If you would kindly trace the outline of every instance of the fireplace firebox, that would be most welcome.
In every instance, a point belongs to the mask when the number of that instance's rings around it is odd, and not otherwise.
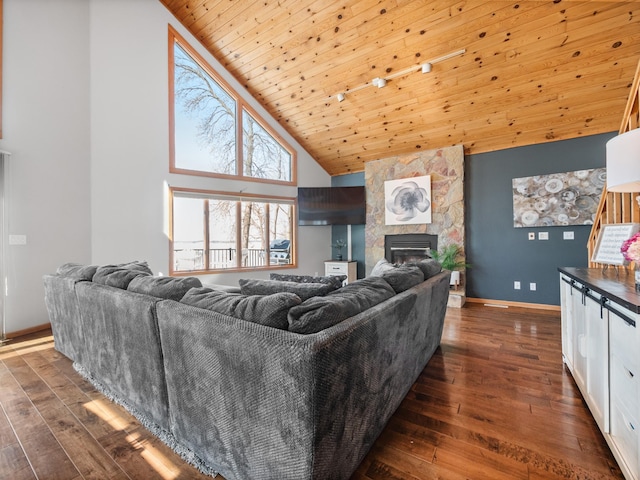
[[[400,264],[418,261],[427,258],[431,258],[430,251],[437,250],[438,235],[418,233],[415,234],[407,234],[385,235],[385,258],[391,263]]]

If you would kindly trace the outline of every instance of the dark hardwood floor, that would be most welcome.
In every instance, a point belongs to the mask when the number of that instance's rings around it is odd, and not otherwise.
[[[357,480],[428,479],[623,479],[621,472],[581,398],[571,376],[561,364],[560,317],[558,312],[516,308],[503,309],[469,304],[462,309],[448,309],[442,344],[353,477]],[[14,340],[0,348],[0,479],[206,479],[153,436],[122,408],[110,402],[77,374],[68,359],[54,350],[50,331]]]

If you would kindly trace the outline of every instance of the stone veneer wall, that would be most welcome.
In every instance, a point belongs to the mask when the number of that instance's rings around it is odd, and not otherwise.
[[[438,249],[453,242],[465,247],[464,200],[463,186],[464,176],[464,153],[462,145],[450,147],[405,155],[396,156],[365,163],[365,179],[367,210],[367,218],[365,230],[365,272],[369,273],[377,261],[384,257],[384,235],[389,234],[424,233],[438,235]],[[431,175],[432,224],[418,225],[395,225],[385,226],[384,221],[384,181],[424,176]]]

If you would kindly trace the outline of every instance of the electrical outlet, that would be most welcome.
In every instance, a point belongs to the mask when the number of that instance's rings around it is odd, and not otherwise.
[[[549,240],[549,232],[539,232],[538,235],[538,239],[541,240]]]
[[[563,233],[563,239],[566,240],[574,240],[574,232],[572,231],[566,231],[564,232]]]
[[[528,239],[531,240],[535,240],[535,232],[529,232],[528,235]]]
[[[519,290],[521,289],[521,285],[520,281],[514,281],[514,288],[515,290]]]
[[[536,291],[536,284],[535,282],[531,282],[529,285],[530,289],[530,291]]]

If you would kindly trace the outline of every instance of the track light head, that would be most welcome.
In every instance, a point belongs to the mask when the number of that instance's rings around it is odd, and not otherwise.
[[[386,79],[377,77],[372,80],[372,84],[377,87],[379,88],[383,88],[386,84]]]

